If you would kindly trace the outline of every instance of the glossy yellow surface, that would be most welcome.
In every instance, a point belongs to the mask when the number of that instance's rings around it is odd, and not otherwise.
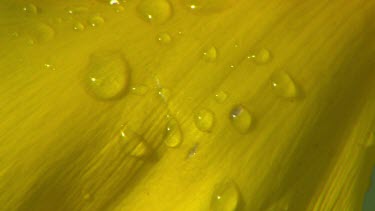
[[[360,211],[375,159],[375,77],[374,66],[375,44],[375,0],[296,1],[210,0],[122,0],[4,1],[0,5],[0,210],[39,211],[206,211],[228,210],[275,211],[325,211],[329,210]],[[211,113],[196,124],[196,111],[203,108]],[[107,83],[87,82],[91,70]],[[238,105],[246,109],[240,119],[233,119],[233,114],[239,115]],[[132,135],[122,134],[124,124],[130,128]]]

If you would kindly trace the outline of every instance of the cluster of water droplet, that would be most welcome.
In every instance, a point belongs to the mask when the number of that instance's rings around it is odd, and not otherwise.
[[[89,94],[100,100],[110,100],[119,99],[127,93],[143,96],[151,89],[145,85],[135,85],[129,89],[131,70],[125,57],[122,52],[116,51],[112,52],[98,52],[91,55],[85,68],[84,85]],[[151,25],[163,25],[173,17],[173,4],[167,0],[139,0],[136,9],[140,18]],[[239,190],[233,181],[227,181],[217,185],[214,189],[210,206],[214,210],[232,211],[237,209],[239,201]],[[139,134],[133,131],[129,126],[125,124],[115,138],[122,144],[124,152],[134,157],[140,158],[150,154],[151,149],[146,140]],[[65,7],[65,11],[69,18],[72,29],[78,32],[85,31],[87,27],[96,28],[105,23],[105,19],[100,15],[91,13],[87,7],[83,6]],[[298,89],[290,75],[285,71],[276,71],[270,75],[269,84],[276,96],[289,99],[295,99],[298,95]],[[220,12],[235,5],[236,0],[181,0],[182,4],[190,11],[200,14]],[[235,130],[242,134],[248,133],[253,125],[253,116],[247,107],[236,102],[228,112],[228,119]],[[183,138],[181,127],[176,118],[168,115],[165,129],[162,134],[164,142],[167,147],[175,148],[181,145]],[[53,39],[56,33],[50,24],[36,21],[27,33],[31,37],[30,44],[47,42]],[[198,108],[193,113],[193,120],[197,128],[204,133],[211,133],[215,126],[215,113],[208,108]],[[271,62],[273,56],[267,48],[260,48],[249,53],[245,58],[256,65],[265,65]],[[215,65],[219,56],[219,49],[212,45],[205,47],[202,51],[202,60],[211,64]],[[161,32],[156,35],[156,41],[163,45],[168,45],[172,43],[172,36],[167,32]],[[27,4],[22,7],[22,11],[27,15],[38,15],[41,9],[33,4]],[[113,0],[98,0],[98,1],[115,7],[117,12],[122,12],[125,8],[121,5],[127,1]],[[163,87],[158,87],[154,90],[167,104],[171,96],[170,90]],[[222,104],[228,100],[228,92],[219,91],[214,94],[214,98],[217,103]],[[45,63],[45,68],[56,70],[52,64]],[[189,152],[189,156],[196,153],[198,144]],[[57,22],[62,22],[64,18],[56,18]],[[18,35],[18,31],[12,34]],[[234,69],[235,65],[229,66]]]

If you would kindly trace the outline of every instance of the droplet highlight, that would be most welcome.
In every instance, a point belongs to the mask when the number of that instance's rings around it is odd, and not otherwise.
[[[141,0],[137,7],[137,10],[141,17],[147,22],[160,24],[164,23],[171,18],[172,14],[172,7],[169,1],[167,0]]]
[[[250,113],[244,106],[240,105],[237,105],[233,107],[230,113],[230,119],[233,126],[236,130],[243,134],[244,134],[248,132],[252,124],[253,119],[251,114]]]
[[[215,120],[214,113],[211,111],[207,109],[201,109],[194,112],[194,120],[196,127],[200,130],[204,132],[211,132],[213,128]]]
[[[174,147],[178,147],[182,142],[183,138],[181,129],[177,120],[171,117],[167,117],[168,119],[168,120],[164,136],[164,142],[166,145],[166,146],[174,148]]]
[[[216,185],[212,194],[212,196],[210,206],[212,211],[234,211],[237,209],[240,199],[240,195],[239,190],[237,186],[233,181],[229,180],[230,181],[225,181]]]
[[[263,48],[251,53],[247,56],[247,60],[248,59],[252,61],[256,64],[260,65],[269,63],[272,57],[271,52],[267,49]]]
[[[99,99],[105,100],[118,98],[123,95],[126,91],[128,87],[129,79],[130,72],[126,61],[121,53],[117,52],[99,52],[91,56],[89,63],[87,67],[85,79],[86,86],[89,92],[94,96]]]
[[[287,73],[283,71],[279,71],[273,73],[270,78],[271,85],[273,90],[276,95],[285,98],[296,98],[298,94],[298,91],[295,83],[288,73]]]
[[[213,46],[211,46],[209,47],[205,49],[204,48],[203,55],[204,59],[209,62],[212,62],[216,60],[217,56],[217,49]]]
[[[170,44],[172,40],[172,38],[169,33],[161,33],[157,34],[157,41],[161,44]]]

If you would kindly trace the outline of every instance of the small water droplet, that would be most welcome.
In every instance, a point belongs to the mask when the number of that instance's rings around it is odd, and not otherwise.
[[[45,69],[51,71],[55,71],[56,70],[55,66],[49,63],[46,63],[43,65]]]
[[[204,48],[203,55],[205,60],[211,62],[215,61],[217,57],[217,49],[213,46],[211,46],[209,47],[205,49]]]
[[[183,4],[189,9],[194,12],[205,13],[210,13],[219,12],[229,8],[233,6],[237,1],[235,0],[182,0]]]
[[[116,5],[115,7],[115,11],[116,13],[120,13],[124,11],[126,9],[124,7],[120,5]]]
[[[143,85],[136,85],[138,86],[133,86],[131,89],[131,93],[137,95],[143,96],[144,95],[148,92],[149,88],[147,86]]]
[[[170,99],[171,93],[169,89],[165,88],[159,88],[158,93],[159,96],[166,102]]]
[[[169,147],[178,147],[181,143],[183,138],[181,129],[176,119],[172,118],[173,117],[168,117],[168,121],[165,132],[164,137],[164,143]]]
[[[105,22],[103,18],[99,15],[95,15],[91,17],[90,17],[88,21],[89,25],[93,27],[96,27],[103,24]]]
[[[228,94],[227,93],[223,91],[220,91],[215,94],[215,98],[216,102],[220,103],[224,103],[227,99],[228,98]]]
[[[141,158],[146,156],[150,154],[151,150],[142,136],[139,135],[129,128],[130,127],[126,125],[121,128],[120,133],[117,138],[120,143],[122,147],[123,152],[131,156]]]
[[[118,52],[99,52],[91,56],[87,69],[85,80],[88,91],[98,98],[104,100],[117,98],[121,96],[126,91],[128,87],[129,75],[129,71],[127,63],[122,54]]]
[[[204,132],[211,132],[214,125],[215,120],[214,113],[211,111],[207,109],[200,109],[194,113],[194,120],[196,127],[200,130]]]
[[[237,186],[233,181],[229,180],[230,181],[225,181],[216,185],[213,192],[210,205],[212,210],[215,211],[234,211],[237,209],[240,199],[240,194]]]
[[[272,57],[270,51],[264,48],[261,49],[255,52],[250,53],[246,58],[256,63],[257,64],[264,64],[268,63],[271,59]]]
[[[153,23],[161,24],[167,21],[172,15],[172,7],[169,1],[167,0],[141,0],[137,7],[137,10],[142,18],[148,22]]]
[[[89,11],[90,10],[86,7],[82,6],[75,6],[73,7],[69,7],[65,8],[65,10],[68,14],[75,15],[81,14],[84,13],[88,13]]]
[[[197,153],[199,144],[198,146],[197,142],[192,148],[190,148],[187,154],[186,159],[187,159],[194,157]]]
[[[55,34],[55,32],[53,28],[48,25],[43,23],[37,22],[38,23],[34,23],[32,27],[30,29],[29,34],[31,35],[32,39],[39,43],[40,43],[52,40],[54,38]]]
[[[91,195],[89,193],[85,193],[83,196],[83,198],[85,201],[89,201],[91,199]]]
[[[85,27],[81,22],[76,22],[75,24],[74,22],[73,29],[76,31],[84,31]]]
[[[157,34],[157,41],[162,44],[167,44],[171,43],[172,39],[169,33],[161,33]]]
[[[270,78],[271,84],[275,94],[281,97],[288,98],[293,98],[297,97],[298,93],[297,94],[298,91],[295,83],[288,73],[287,73],[283,71],[279,71],[273,73]]]
[[[39,10],[37,6],[31,3],[24,5],[22,9],[25,13],[32,14],[38,14],[39,12]]]
[[[240,105],[237,105],[233,107],[230,113],[230,116],[231,122],[234,128],[238,130],[240,133],[244,134],[248,132],[252,124],[252,116],[250,113],[244,106]]]
[[[12,32],[10,32],[9,35],[13,38],[18,38],[20,36],[18,32],[14,31]]]

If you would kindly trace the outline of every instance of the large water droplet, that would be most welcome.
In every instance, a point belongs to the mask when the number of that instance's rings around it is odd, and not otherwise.
[[[169,33],[159,33],[157,36],[157,41],[162,44],[167,44],[171,43],[172,39]]]
[[[231,122],[235,129],[237,129],[239,132],[244,134],[248,132],[252,124],[252,116],[250,113],[244,106],[240,105],[237,105],[233,107],[230,113],[230,116]]]
[[[172,118],[173,117],[168,117],[168,121],[165,132],[164,137],[164,143],[169,147],[178,147],[181,143],[183,139],[182,132],[180,127],[176,119]]]
[[[204,59],[207,61],[212,62],[216,60],[217,56],[217,49],[213,46],[211,46],[209,47],[205,49],[204,48],[203,55]]]
[[[227,100],[228,96],[228,95],[227,93],[223,91],[220,91],[216,93],[215,96],[215,101],[219,103],[223,103]]]
[[[103,100],[112,99],[119,97],[126,91],[128,87],[129,77],[129,71],[127,63],[122,54],[118,52],[101,52],[92,55],[89,62],[87,69],[85,80],[88,91],[96,97]]]
[[[172,7],[169,1],[167,0],[141,0],[137,7],[137,10],[142,18],[148,22],[153,23],[161,24],[167,21],[172,15]]]
[[[151,151],[149,147],[143,137],[136,133],[132,130],[126,125],[121,128],[120,133],[118,137],[118,141],[119,141],[122,147],[123,152],[131,156],[140,158],[149,155]]]
[[[216,185],[216,187],[215,187],[212,195],[210,207],[211,207],[212,211],[234,211],[237,209],[240,199],[240,194],[238,189],[236,185],[233,181],[229,180],[231,181],[225,181],[221,183]]]
[[[236,0],[181,0],[186,7],[195,12],[209,13],[218,12],[222,11],[231,7],[238,1]]]
[[[194,114],[194,120],[196,127],[200,130],[204,132],[211,132],[214,125],[215,120],[214,113],[211,111],[207,109],[199,109],[201,110],[197,110]]]
[[[271,75],[270,80],[271,84],[275,94],[281,97],[288,98],[293,98],[297,97],[298,91],[295,83],[288,73],[287,73],[283,71],[278,71],[280,72],[275,72]]]
[[[248,59],[259,65],[268,63],[271,59],[272,56],[271,55],[270,51],[264,48],[263,48],[251,53],[247,56],[247,60]]]

